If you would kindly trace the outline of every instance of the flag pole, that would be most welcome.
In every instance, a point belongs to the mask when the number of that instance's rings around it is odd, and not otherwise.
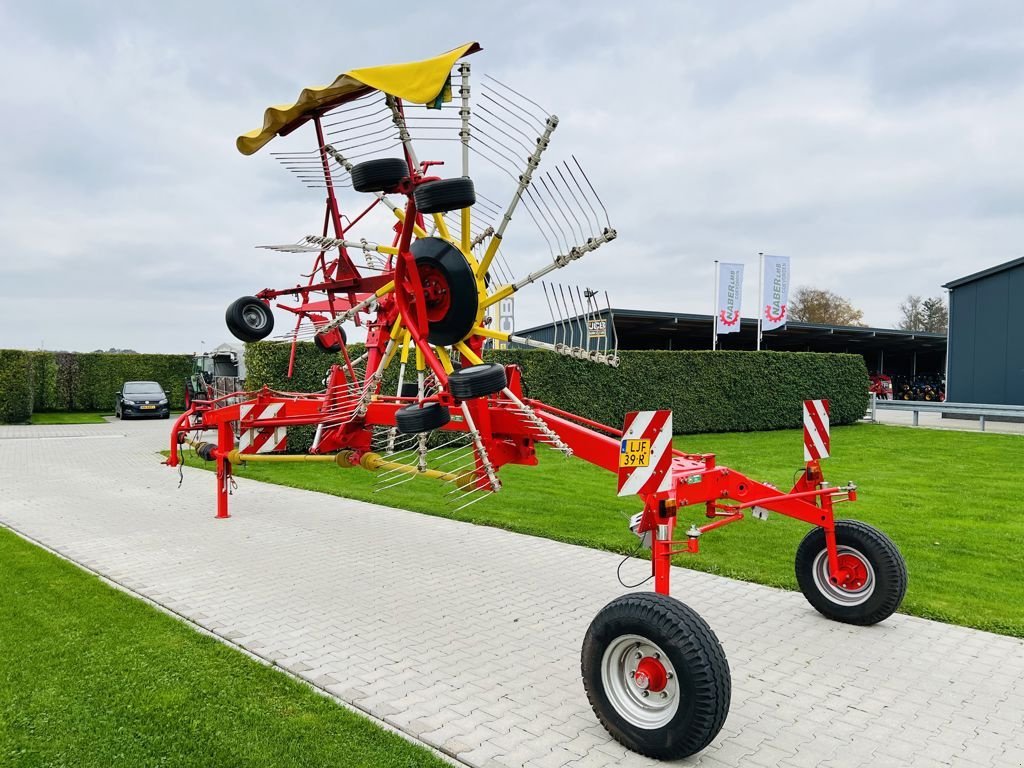
[[[759,252],[759,271],[758,294],[757,298],[758,306],[757,337],[756,350],[761,351],[762,335],[762,327],[763,307],[760,306],[763,298],[763,252]]]
[[[716,350],[717,346],[717,324],[719,281],[719,261],[714,259],[713,299],[712,324],[712,351]]]

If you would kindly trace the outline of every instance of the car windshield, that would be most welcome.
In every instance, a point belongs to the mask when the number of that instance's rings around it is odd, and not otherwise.
[[[129,382],[124,385],[124,394],[139,395],[163,396],[164,392],[159,384],[154,382]]]

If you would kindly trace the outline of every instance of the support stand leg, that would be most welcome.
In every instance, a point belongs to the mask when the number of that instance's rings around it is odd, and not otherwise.
[[[217,519],[225,519],[230,517],[228,510],[228,487],[230,475],[231,465],[226,457],[234,446],[234,435],[229,423],[221,423],[218,428],[218,448],[216,461],[217,465]]]

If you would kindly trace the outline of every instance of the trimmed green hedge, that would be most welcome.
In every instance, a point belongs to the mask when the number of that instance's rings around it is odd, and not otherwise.
[[[33,381],[34,377],[33,362],[29,352],[18,350],[0,350],[0,423],[22,423],[30,421],[33,409]]]
[[[612,426],[621,426],[627,411],[665,408],[672,409],[675,434],[739,431],[758,431],[799,427],[802,423],[802,399],[829,398],[832,424],[850,424],[862,418],[868,405],[868,374],[861,355],[808,353],[733,351],[622,351],[618,369],[542,351],[504,350],[485,353],[486,360],[522,366],[528,395],[560,408]],[[340,355],[324,355],[311,343],[297,344],[295,374],[290,381],[286,375],[290,345],[264,342],[245,346],[249,388],[266,385],[278,390],[313,391],[321,389],[325,371]],[[312,428],[290,431],[289,445],[292,450],[305,450],[311,442]],[[353,345],[352,356],[362,354],[362,345]]]
[[[629,410],[672,409],[675,434],[739,431],[758,431],[799,427],[802,423],[802,399],[829,398],[832,424],[850,424],[863,417],[869,400],[867,368],[861,355],[842,354],[736,351],[620,351],[621,365],[616,369],[543,351],[505,350],[488,353],[488,360],[522,365],[528,395],[557,407],[618,428]]]
[[[184,408],[184,383],[192,368],[192,357],[187,355],[44,352],[31,352],[16,350],[0,350],[0,382],[19,377],[28,383],[32,411],[114,411],[115,393],[125,381],[142,380],[159,382],[167,393],[172,409]],[[9,397],[5,391],[0,394],[0,421],[11,420],[5,416]],[[16,374],[19,365],[28,367],[30,375]]]

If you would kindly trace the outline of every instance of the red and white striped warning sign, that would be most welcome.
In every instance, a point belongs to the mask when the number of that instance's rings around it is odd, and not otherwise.
[[[618,496],[650,494],[671,489],[671,462],[672,412],[668,410],[630,412],[625,416],[624,431],[620,443],[618,478]]]
[[[830,457],[830,413],[828,400],[818,399],[820,400],[804,400],[803,405],[804,451],[805,462]]]
[[[239,437],[239,452],[243,454],[260,454],[285,450],[287,446],[287,429],[281,426],[275,427],[250,426],[250,428],[243,429]],[[264,420],[276,418],[282,406],[281,402],[264,405],[246,404],[240,405],[240,416],[241,422],[250,424]]]

